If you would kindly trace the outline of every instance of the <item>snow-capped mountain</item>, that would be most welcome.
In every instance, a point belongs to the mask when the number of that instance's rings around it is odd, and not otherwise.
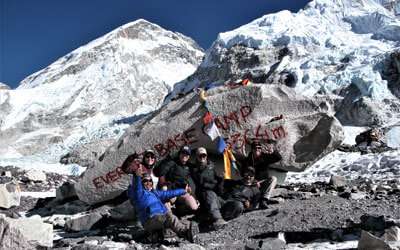
[[[194,41],[184,35],[166,30],[145,20],[138,20],[122,26],[62,57],[44,69],[35,73],[23,80],[17,90],[0,90],[0,152],[2,158],[32,155],[48,150],[50,145],[62,145],[65,149],[96,140],[106,140],[118,137],[129,122],[141,115],[159,108],[163,100],[175,83],[191,75],[200,63],[204,52]]]
[[[298,92],[308,96],[321,95],[331,95],[337,105],[337,117],[346,125],[370,126],[398,120],[399,106],[400,69],[398,48],[400,40],[400,1],[366,0],[314,0],[296,14],[286,11],[266,15],[232,31],[221,33],[208,51],[204,60],[194,75],[177,84],[170,97],[174,97],[177,93],[185,93],[198,86],[203,86],[209,83],[219,84],[251,77],[254,82],[274,84],[283,84],[295,88]]]
[[[0,82],[0,90],[9,90],[10,88],[7,84]]]

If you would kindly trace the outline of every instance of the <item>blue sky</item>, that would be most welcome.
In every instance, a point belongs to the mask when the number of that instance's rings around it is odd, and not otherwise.
[[[106,0],[0,0],[0,81],[9,85],[13,88],[17,87],[20,81],[31,74],[47,66],[60,57],[98,37],[107,33],[119,26],[142,17],[169,30],[177,31],[192,38],[206,50],[216,38],[218,33],[234,29],[266,14],[275,12],[285,9],[296,11],[304,7],[309,0],[177,0],[118,0],[114,1]]]

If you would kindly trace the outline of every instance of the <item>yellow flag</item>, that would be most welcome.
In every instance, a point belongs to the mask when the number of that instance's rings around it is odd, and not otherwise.
[[[223,154],[224,162],[224,179],[230,179],[232,178],[231,167],[230,154],[229,152],[230,150],[225,149]]]

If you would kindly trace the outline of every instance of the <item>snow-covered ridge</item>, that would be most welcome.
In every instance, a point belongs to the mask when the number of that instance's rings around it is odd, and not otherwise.
[[[14,158],[26,155],[36,154],[58,161],[60,156],[65,150],[87,143],[118,138],[129,124],[118,122],[124,119],[151,112],[161,106],[164,97],[176,83],[193,73],[202,60],[203,51],[193,40],[181,34],[165,30],[159,26],[142,19],[126,24],[62,57],[47,67],[24,79],[17,89],[0,91],[0,153],[3,158]]]
[[[195,74],[175,86],[174,93],[187,92],[198,86],[213,82],[219,84],[233,79],[242,78],[251,73],[257,82],[263,82],[281,84],[289,84],[301,93],[310,96],[318,94],[326,94],[337,93],[351,84],[358,86],[361,95],[380,102],[383,98],[394,99],[393,93],[388,89],[388,83],[383,75],[384,67],[383,63],[390,55],[394,51],[399,48],[400,36],[400,11],[400,1],[350,0],[314,0],[296,14],[286,11],[266,15],[236,29],[219,34],[218,38],[207,52],[205,59]]]
[[[9,90],[10,88],[7,84],[0,82],[0,90]]]

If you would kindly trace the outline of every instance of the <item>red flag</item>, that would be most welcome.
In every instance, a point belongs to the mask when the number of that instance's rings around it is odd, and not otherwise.
[[[250,80],[246,78],[246,79],[243,80],[242,83],[243,86],[247,86],[249,84]]]
[[[213,117],[211,113],[212,112],[207,112],[203,117],[203,123],[206,125],[212,122],[213,121]]]

